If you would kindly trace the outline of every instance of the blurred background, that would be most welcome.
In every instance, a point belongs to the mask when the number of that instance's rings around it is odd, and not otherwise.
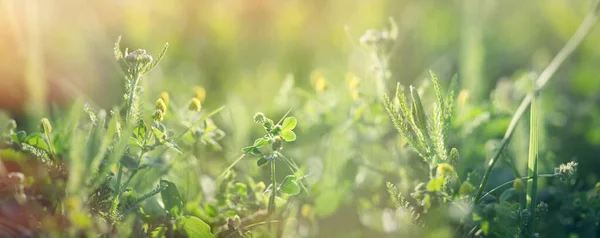
[[[124,91],[123,77],[113,55],[113,44],[120,35],[123,39],[120,46],[134,50],[142,47],[155,56],[166,42],[170,43],[169,51],[157,69],[142,82],[147,89],[143,97],[152,102],[163,91],[170,92],[175,101],[184,102],[194,95],[192,87],[201,86],[207,91],[203,108],[228,107],[218,120],[228,134],[224,149],[233,153],[248,144],[252,115],[257,111],[282,113],[295,103],[278,105],[286,100],[279,95],[285,78],[293,76],[296,87],[309,90],[316,71],[327,79],[329,86],[342,85],[348,72],[360,78],[369,78],[371,63],[358,46],[358,39],[367,29],[383,27],[392,16],[399,25],[399,44],[392,53],[390,89],[396,82],[420,84],[431,69],[445,80],[458,73],[461,89],[468,93],[468,101],[476,107],[506,109],[504,117],[481,135],[487,139],[501,137],[512,112],[524,94],[512,93],[520,78],[539,74],[572,35],[592,4],[589,0],[242,0],[192,0],[166,1],[162,0],[92,1],[68,0],[0,0],[0,108],[28,128],[35,128],[41,116],[53,113],[55,108],[67,107],[78,97],[99,108],[110,108],[121,103]],[[561,67],[544,91],[543,97],[547,130],[543,148],[551,152],[551,165],[575,159],[580,163],[583,186],[591,187],[597,180],[600,149],[600,31],[597,27]],[[484,149],[471,152],[466,148],[458,148],[468,161],[476,161],[472,168],[479,168],[483,163]],[[515,140],[525,142],[514,146],[527,148],[527,126]],[[478,115],[457,115],[458,119],[472,119]]]

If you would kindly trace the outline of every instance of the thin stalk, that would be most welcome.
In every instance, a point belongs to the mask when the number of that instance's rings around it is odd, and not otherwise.
[[[272,181],[271,188],[271,195],[269,200],[268,209],[268,216],[269,214],[268,221],[268,227],[270,230],[271,226],[271,225],[270,221],[272,217],[272,216],[275,212],[275,207],[276,209],[275,202],[277,189],[276,186],[276,178],[275,174],[276,170],[275,165],[275,160],[274,160],[272,161],[271,162],[271,177]]]
[[[48,132],[44,132],[45,138],[46,138],[46,142],[49,148],[50,152],[53,156],[51,157],[55,157],[56,155],[56,151],[53,146],[52,144],[53,144],[51,140]]]
[[[483,195],[482,198],[483,198],[491,194],[504,187],[508,185],[513,184],[516,179],[512,179],[512,180],[506,182],[492,189]],[[537,178],[544,177],[556,177],[556,175],[554,174],[538,174]],[[533,178],[531,177],[526,176],[524,177],[520,177],[520,179],[524,180],[528,180]]]
[[[476,203],[482,198],[483,191],[488,181],[490,175],[495,164],[498,160],[503,150],[510,140],[514,132],[516,125],[531,103],[535,93],[543,88],[568,56],[577,48],[588,34],[597,21],[599,8],[598,0],[596,1],[593,8],[587,15],[572,37],[552,60],[536,80],[536,92],[531,92],[525,96],[514,115],[497,151],[492,157],[485,172],[484,176],[473,201]]]
[[[530,143],[529,147],[528,170],[528,176],[532,178],[527,180],[527,203],[526,208],[530,211],[531,215],[528,224],[528,234],[532,235],[534,231],[534,224],[536,213],[535,209],[537,202],[538,162],[538,124],[537,120],[538,116],[538,109],[536,106],[536,97],[532,101],[530,113]]]
[[[119,162],[118,167],[117,177],[116,186],[116,194],[110,209],[110,215],[114,215],[114,214],[116,211],[118,203],[119,196],[121,192],[121,186],[120,186],[122,178],[123,172],[123,167],[122,163]]]
[[[130,91],[128,97],[127,108],[127,112],[126,117],[128,121],[131,120],[132,116],[131,114],[133,113],[132,110],[133,102],[134,104],[135,91],[137,87],[137,85],[139,81],[139,77],[134,77],[136,78],[131,79]]]

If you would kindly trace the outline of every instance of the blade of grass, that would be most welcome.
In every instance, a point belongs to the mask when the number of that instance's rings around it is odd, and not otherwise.
[[[549,80],[564,61],[581,43],[588,34],[597,21],[600,8],[599,1],[596,1],[593,7],[587,15],[572,37],[552,60],[540,75],[536,81],[536,92],[540,90],[546,85]],[[483,191],[486,185],[492,170],[495,164],[498,160],[503,150],[510,140],[514,132],[516,125],[531,103],[535,94],[535,92],[531,92],[523,99],[514,115],[497,151],[492,157],[485,172],[484,176],[475,196],[474,201],[476,204],[482,197]]]
[[[532,101],[530,113],[530,142],[529,146],[528,167],[528,175],[531,179],[527,179],[527,196],[526,198],[527,202],[526,209],[530,210],[531,216],[528,223],[528,230],[530,235],[532,235],[534,230],[535,210],[537,199],[537,192],[538,170],[538,124],[537,120],[538,116],[538,109],[536,103],[536,98],[534,97]]]

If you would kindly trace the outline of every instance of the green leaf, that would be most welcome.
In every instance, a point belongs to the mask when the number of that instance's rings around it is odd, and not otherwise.
[[[164,145],[168,147],[168,148],[173,150],[179,153],[179,154],[183,154],[177,145],[174,144],[168,141],[166,141],[162,144]]]
[[[188,237],[211,238],[215,237],[211,232],[210,226],[200,219],[196,217],[190,216],[182,216],[178,221],[178,227],[180,227]]]
[[[296,139],[296,134],[292,131],[282,131],[280,135],[281,137],[282,138],[287,142],[295,141]]]
[[[246,147],[242,149],[243,152],[247,154],[251,154],[255,156],[263,156],[262,152],[259,151],[261,150],[257,150],[259,149],[253,146],[248,146],[250,147]]]
[[[296,195],[297,194],[301,191],[299,186],[296,181],[296,176],[292,175],[289,175],[285,177],[281,185],[280,186],[280,190],[284,193],[292,195]]]
[[[260,138],[256,140],[255,141],[253,147],[258,148],[265,146],[265,145],[269,144],[269,140],[265,138],[261,138],[263,137]]]
[[[444,181],[444,177],[438,177],[429,181],[429,182],[427,185],[427,190],[431,192],[440,191],[442,188]]]
[[[204,208],[207,214],[211,217],[216,217],[218,214],[217,210],[214,206],[210,204],[206,204]]]
[[[160,180],[161,186],[166,186],[166,189],[161,191],[161,195],[163,202],[165,210],[174,217],[178,217],[183,211],[183,203],[182,198],[175,184],[171,182],[164,180]]]
[[[27,136],[25,131],[20,131],[11,135],[11,139],[14,140],[12,141],[18,144],[22,143],[26,140],[25,139]]]
[[[120,161],[126,168],[131,169],[137,169],[139,165],[137,160],[130,156],[123,156]]]
[[[159,238],[166,237],[165,235],[167,230],[165,226],[164,225],[160,225],[151,232],[151,234],[150,234],[152,238]]]
[[[235,193],[239,194],[240,195],[244,195],[244,197],[247,193],[247,186],[245,184],[241,183],[237,183],[234,185],[234,189]]]
[[[147,128],[143,121],[140,121],[137,126],[134,130],[134,135],[135,135],[137,140],[140,141],[144,139],[147,133]]]
[[[154,134],[156,138],[160,139],[159,140],[163,138],[164,137],[164,133],[155,127],[153,126],[151,127]]]
[[[26,143],[30,145],[43,150],[47,152],[49,152],[49,149],[47,144],[44,139],[40,133],[32,133],[34,134],[30,134],[25,140],[25,144]]]
[[[483,221],[481,224],[481,230],[482,230],[484,235],[487,236],[489,233],[489,222],[487,221]]]
[[[297,119],[294,117],[286,117],[282,124],[281,131],[283,132],[287,131],[291,131],[296,127],[297,123]]]
[[[264,165],[268,163],[269,161],[263,157],[264,158],[261,158],[257,160],[257,166],[259,166],[259,167]]]

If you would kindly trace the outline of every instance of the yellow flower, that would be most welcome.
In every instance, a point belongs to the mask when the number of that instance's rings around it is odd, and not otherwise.
[[[348,86],[348,89],[351,91],[357,90],[360,85],[360,80],[358,77],[351,73],[348,73],[346,76],[346,82]]]
[[[457,101],[458,105],[465,105],[467,102],[470,96],[470,92],[467,90],[461,90],[457,98]]]
[[[169,94],[166,92],[162,92],[160,95],[160,99],[162,99],[164,103],[168,105],[169,101]]]
[[[195,87],[194,90],[196,96],[195,96],[201,103],[205,101],[206,95],[206,90],[202,87]]]
[[[449,177],[454,175],[454,170],[453,166],[447,163],[442,163],[438,165],[437,170],[437,174],[438,176]]]
[[[318,71],[313,71],[311,74],[311,83],[316,92],[320,93],[325,91],[325,90],[327,87],[327,82],[323,74],[322,74]]]
[[[201,110],[201,101],[197,98],[192,98],[189,104],[189,110],[195,111],[198,112]]]
[[[162,98],[159,98],[156,102],[155,108],[156,110],[160,110],[164,113],[162,114],[166,114],[167,110],[167,108],[166,104]]]
[[[153,113],[152,118],[156,121],[163,121],[164,117],[164,112],[162,110],[158,109]]]

